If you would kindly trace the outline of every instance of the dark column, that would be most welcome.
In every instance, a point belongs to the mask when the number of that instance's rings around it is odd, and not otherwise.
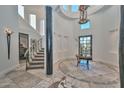
[[[53,72],[53,57],[52,44],[52,8],[50,6],[46,6],[46,63],[47,73],[46,71],[47,75],[51,75]]]
[[[121,6],[121,18],[120,31],[120,35],[119,48],[119,61],[120,71],[120,75],[121,87],[124,88],[124,6]]]

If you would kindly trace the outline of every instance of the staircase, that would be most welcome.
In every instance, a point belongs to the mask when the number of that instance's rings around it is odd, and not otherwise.
[[[32,61],[30,63],[28,59],[26,62],[26,70],[37,69],[43,69],[44,67],[44,48],[40,49],[42,50],[38,50],[40,51],[36,53],[32,59],[31,57]]]

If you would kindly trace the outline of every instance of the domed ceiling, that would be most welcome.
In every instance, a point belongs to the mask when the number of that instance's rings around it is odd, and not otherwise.
[[[63,5],[56,7],[57,12],[64,16],[68,18],[75,19],[79,19],[80,12],[79,11],[75,12],[73,12],[71,11],[72,5],[67,5],[66,8],[67,6],[67,11],[65,11]],[[104,8],[106,7],[103,5],[90,5],[87,10],[88,16],[90,16],[98,12]]]

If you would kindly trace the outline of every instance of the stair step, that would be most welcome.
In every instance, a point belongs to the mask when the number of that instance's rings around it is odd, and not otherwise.
[[[35,64],[35,65],[31,63],[30,63],[28,64],[27,65],[27,70],[30,69],[43,69],[44,67],[44,63],[42,64]]]
[[[27,70],[30,69],[43,69],[45,67],[43,66],[29,66],[28,65]]]
[[[35,57],[31,59],[40,59],[41,60],[45,58],[43,57]]]
[[[37,52],[44,52],[44,50],[40,50]]]
[[[41,59],[33,58],[32,61],[44,61],[44,59]]]
[[[39,52],[36,54],[44,54],[44,52]]]
[[[44,50],[39,50],[39,52],[44,52]]]
[[[41,59],[41,60],[45,58],[43,57],[35,57],[32,59]]]
[[[34,56],[44,56],[44,53],[40,53],[42,54],[37,54]]]
[[[35,55],[35,57],[44,57],[44,55]]]
[[[35,63],[37,62],[39,62],[43,63],[44,62],[44,58],[43,60],[35,61],[31,61]]]
[[[40,48],[42,49],[38,51],[44,51],[44,48]]]
[[[28,64],[33,65],[44,65],[44,62],[31,62]]]

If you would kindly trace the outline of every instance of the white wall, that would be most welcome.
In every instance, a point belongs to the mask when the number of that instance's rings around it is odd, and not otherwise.
[[[70,46],[74,46],[73,45],[71,41],[72,37],[72,28],[73,30],[72,25],[72,21],[70,20],[71,21],[64,19],[66,18],[61,17],[58,13],[54,12],[53,15],[53,58],[54,62],[56,62],[61,59],[70,58],[72,53],[72,47]]]
[[[29,38],[29,53],[30,51],[31,43],[31,39],[33,39],[37,40],[37,41],[41,39],[41,34],[40,36],[39,32],[34,29],[32,28],[34,27],[32,27],[23,19],[19,16],[18,15],[19,27],[19,33],[21,33],[28,34]]]
[[[3,74],[15,68],[16,66],[19,62],[18,46],[18,30],[19,32],[18,27],[18,13],[17,6],[11,5],[12,6],[6,5],[8,6],[0,6],[0,14],[1,12],[0,17],[0,77],[2,73]],[[11,47],[10,51],[11,49],[10,55],[11,53],[10,57],[10,60],[8,60],[7,40],[6,35],[4,31],[4,28],[7,26],[9,26],[14,33],[12,34],[11,39]]]
[[[120,6],[105,6],[104,10],[102,10],[102,11],[95,14],[91,16],[89,16],[89,18],[91,22],[91,28],[87,30],[80,30],[80,25],[78,24],[78,20],[76,20],[73,26],[74,28],[73,33],[73,37],[78,40],[78,36],[87,35],[92,35],[93,37],[93,52],[92,50],[93,56],[93,60],[96,61],[100,61],[111,64],[116,65],[118,66],[119,62],[118,64],[118,47],[119,35],[119,30],[120,14]],[[75,47],[72,48],[76,51],[73,51],[73,55],[75,55],[75,53],[79,51],[77,51],[78,46],[78,42],[74,41],[75,43]],[[114,31],[117,29],[118,31]]]
[[[78,37],[84,35],[92,35],[93,37],[93,60],[96,61],[100,61],[111,64],[116,65],[118,65],[118,47],[119,35],[118,37],[119,31],[113,31],[116,29],[120,30],[119,29],[120,15],[120,10],[119,6],[105,6],[105,8],[91,16],[89,16],[89,18],[91,22],[91,29],[87,30],[80,30],[80,25],[78,24],[79,20],[69,20],[64,18],[60,16],[56,13],[54,13],[54,50],[54,61],[55,63],[58,59],[71,58],[69,57],[75,58],[75,54],[79,53],[78,52]],[[68,38],[64,38],[64,36],[68,36]]]
[[[42,6],[40,10],[36,10],[37,4],[36,6],[32,5],[33,6],[27,5],[24,6],[24,7],[25,17],[23,21],[23,19],[19,17],[19,24],[20,30],[18,30],[22,33],[30,34],[29,35],[29,41],[32,37],[32,39],[40,40],[38,39],[43,38],[45,37],[41,36],[41,31],[43,27],[41,23],[41,20],[43,20],[44,14],[41,15],[37,12],[41,10],[43,11],[40,11],[44,13],[43,8]],[[29,21],[30,17],[29,19],[30,15],[31,14],[35,14],[36,16],[36,29],[33,28],[30,24],[30,19]],[[44,47],[44,43],[43,41],[43,45]],[[29,42],[30,44],[30,41]]]
[[[27,22],[26,23],[24,19],[23,19],[19,16],[18,15],[19,25],[19,32],[22,33],[29,34],[29,41],[31,38],[34,39],[39,40],[41,37],[42,36],[38,33],[40,32],[38,32],[31,27]]]
[[[73,35],[75,39],[78,39],[78,36],[86,35],[90,35],[89,34],[93,36],[93,60],[96,61],[100,61],[111,64],[116,65],[120,64],[118,62],[118,49],[119,33],[119,26],[120,18],[119,20],[120,16],[120,10],[119,6],[104,6],[109,8],[104,9],[104,10],[93,15],[89,17],[89,18],[91,22],[91,29],[87,30],[80,30],[80,27],[78,23],[78,21],[77,19],[74,25],[73,24],[74,29],[73,31]],[[78,42],[74,41],[75,43],[75,47],[72,48],[76,51],[72,51],[74,52],[73,55],[77,52],[78,44]],[[114,31],[117,29],[118,29],[118,31]]]
[[[118,65],[119,63],[118,56],[119,56],[118,52],[119,46],[119,42],[118,44],[119,40],[119,32],[120,16],[120,6],[113,6],[111,7],[107,10],[104,12],[103,18],[102,20],[103,24],[102,29],[103,29],[101,33],[102,35],[103,33],[102,38],[103,41],[102,46],[104,46],[102,50],[102,56],[101,60],[103,60],[108,63]]]
[[[16,67],[19,63],[19,36],[18,38],[20,32],[21,33],[29,34],[29,41],[32,38],[38,40],[42,37],[40,36],[39,32],[35,31],[27,22],[18,15],[18,7],[13,5],[8,5],[6,6],[0,6],[0,13],[1,11],[0,18],[0,77],[3,73],[4,74],[10,71],[11,70],[15,69]],[[7,25],[13,32],[14,32],[11,37],[11,57],[9,61],[8,59],[7,42],[6,34],[5,34],[4,30]],[[24,18],[27,20],[29,19]],[[30,41],[29,42],[30,44]]]
[[[93,36],[93,60],[97,61],[101,61],[106,62],[110,64],[118,65],[118,43],[119,39],[118,35],[119,31],[110,31],[119,27],[119,6],[113,6],[111,7],[110,7],[105,10],[95,14],[89,18],[91,20],[92,26],[90,30],[87,30],[81,31],[78,22],[78,20],[68,20],[62,17],[58,14],[55,11],[53,14],[54,19],[53,20],[53,25],[54,23],[53,30],[53,56],[54,62],[55,62],[60,59],[71,58],[71,57],[75,58],[75,54],[79,53],[78,52],[78,36],[83,35],[92,34]],[[40,37],[39,33],[37,32],[29,25],[22,19],[18,16],[17,10],[17,6],[0,6],[0,13],[1,11],[0,18],[0,74],[2,74],[9,71],[9,70],[14,69],[19,62],[18,41],[18,32],[25,33],[29,34],[29,37],[32,38],[39,39]],[[12,34],[11,43],[11,58],[9,61],[8,58],[6,34],[4,33],[4,29],[7,25],[8,26],[15,32]],[[18,23],[19,21],[19,25]]]
[[[74,52],[73,55],[76,53],[78,53],[78,50],[77,50],[79,46],[78,41],[79,43],[78,38],[79,36],[90,35],[92,35],[93,40],[92,43],[92,50],[93,60],[96,61],[100,61],[100,60],[102,56],[102,47],[104,46],[101,46],[103,42],[100,40],[102,40],[101,37],[103,34],[101,33],[103,28],[101,27],[103,27],[102,22],[102,18],[103,12],[100,12],[96,14],[89,17],[88,17],[90,20],[91,24],[91,28],[86,30],[81,30],[80,28],[80,24],[78,24],[79,20],[76,20],[73,26],[74,27],[73,34],[74,39],[75,39],[77,40],[73,40],[73,41],[75,45],[73,48],[75,51],[72,52]]]
[[[25,18],[24,19],[25,19],[25,22],[28,24],[30,23],[30,14],[33,14],[36,15],[36,29],[32,28],[38,32],[40,32],[40,30],[41,28],[40,28],[41,26],[40,26],[40,23],[42,19],[42,17],[38,14],[38,12],[37,12],[38,10],[36,11],[35,9],[32,8],[35,8],[36,6],[32,6],[31,8],[30,5],[26,5],[24,6],[24,12],[25,12],[25,15],[24,16]],[[39,9],[39,8],[38,8]],[[42,9],[42,8],[41,8]],[[42,12],[42,11],[41,12]]]

